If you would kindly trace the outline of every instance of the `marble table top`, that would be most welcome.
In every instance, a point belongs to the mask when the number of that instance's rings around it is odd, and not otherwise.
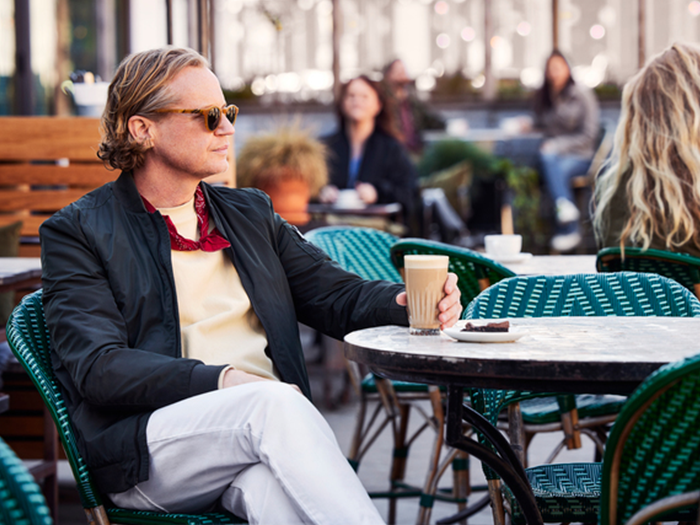
[[[407,327],[387,326],[356,331],[345,336],[345,353],[347,358],[367,365],[378,374],[393,379],[441,385],[456,384],[467,387],[590,393],[629,393],[654,370],[662,365],[700,352],[700,319],[661,317],[558,317],[544,318],[510,319],[512,327],[527,332],[519,341],[508,343],[468,343],[457,341],[444,334],[433,337],[409,336]]]

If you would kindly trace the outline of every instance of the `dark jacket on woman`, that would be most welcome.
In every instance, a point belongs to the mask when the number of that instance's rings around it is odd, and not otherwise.
[[[627,184],[629,180],[629,174],[625,174],[620,184],[607,208],[605,219],[606,228],[604,232],[600,232],[599,236],[596,240],[599,249],[606,247],[619,247],[622,234],[630,217],[630,212],[627,195]],[[700,257],[700,248],[692,240],[684,245],[671,249],[667,247],[665,239],[654,234],[651,241],[650,248],[689,254],[695,257]],[[627,238],[626,246],[634,246]]]
[[[146,436],[147,420],[153,411],[186,398],[216,389],[222,366],[205,365],[200,361],[182,357],[178,305],[171,261],[170,237],[161,213],[147,213],[130,173],[122,173],[118,180],[101,187],[57,213],[41,226],[44,307],[52,342],[53,365],[77,434],[78,444],[100,489],[106,493],[121,492],[148,478],[149,458]],[[232,246],[224,251],[233,263],[268,338],[267,353],[283,381],[295,384],[309,397],[309,385],[298,333],[297,320],[338,339],[351,330],[383,324],[407,324],[406,310],[395,303],[395,296],[404,288],[385,282],[368,282],[342,270],[273,211],[268,197],[258,190],[215,187],[202,183],[212,221]]]
[[[405,219],[408,223],[415,212],[419,198],[416,171],[402,144],[393,137],[376,128],[366,141],[358,173],[357,181],[371,184],[376,188],[378,196],[377,203],[382,204],[397,202],[402,205]],[[350,143],[343,128],[335,134],[322,138],[329,150],[328,166],[330,184],[347,189],[350,157]]]

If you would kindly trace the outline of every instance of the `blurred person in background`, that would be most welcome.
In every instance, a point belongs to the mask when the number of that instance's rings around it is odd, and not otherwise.
[[[365,204],[385,204],[397,202],[402,205],[404,222],[410,227],[414,223],[419,200],[416,170],[400,140],[389,101],[381,84],[363,75],[349,81],[342,86],[337,109],[339,120],[338,130],[334,134],[321,138],[328,148],[329,184],[320,191],[319,200],[326,203],[335,203],[338,199],[340,189],[355,189],[359,198]]]
[[[616,134],[611,162],[596,180],[594,226],[598,247],[619,246],[634,246],[681,252],[700,258],[700,48],[692,45],[676,43],[655,57],[626,84],[623,91],[621,115]]]
[[[557,251],[568,251],[576,247],[582,239],[579,230],[580,211],[574,203],[571,178],[586,173],[594,155],[600,131],[598,102],[592,92],[574,81],[569,64],[559,51],[554,50],[547,60],[545,68],[545,79],[542,86],[535,94],[534,106],[535,120],[535,128],[542,130],[545,137],[540,147],[541,172],[548,190],[555,204],[557,225],[551,241],[551,247]]]
[[[427,129],[445,129],[445,122],[440,116],[430,111],[428,107],[416,97],[414,82],[408,75],[404,62],[400,59],[394,59],[383,68],[383,81],[387,89],[389,97],[393,98],[393,105],[395,113],[395,117],[402,141],[412,155],[421,155],[423,148],[422,132]]]

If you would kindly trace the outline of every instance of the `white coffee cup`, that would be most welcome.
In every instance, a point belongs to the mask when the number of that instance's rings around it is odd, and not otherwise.
[[[338,193],[338,197],[335,206],[339,208],[361,208],[365,206],[364,202],[360,199],[358,192],[354,189],[341,189]]]
[[[485,249],[486,253],[494,257],[509,257],[514,256],[520,253],[522,248],[522,236],[518,234],[503,234],[499,235],[487,235],[484,237]]]

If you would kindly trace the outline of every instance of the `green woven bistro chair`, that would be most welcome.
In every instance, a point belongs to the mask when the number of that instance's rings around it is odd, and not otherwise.
[[[38,390],[54,421],[61,442],[75,478],[82,505],[85,511],[89,525],[116,523],[130,525],[196,525],[246,523],[233,515],[225,512],[198,514],[171,514],[132,510],[110,507],[109,501],[101,495],[93,481],[90,471],[78,447],[73,427],[51,364],[50,340],[44,317],[42,299],[42,289],[24,297],[11,315],[7,325],[7,337],[10,347]]]
[[[500,264],[472,250],[435,241],[415,238],[406,238],[395,243],[391,248],[391,259],[395,267],[401,272],[404,266],[404,256],[416,254],[439,255],[449,255],[449,271],[454,273],[459,277],[458,285],[460,289],[462,306],[466,309],[471,300],[488,287],[505,278],[512,277],[517,274]]]
[[[457,502],[461,509],[465,505],[468,482],[467,460],[456,451],[450,450],[446,458],[441,461],[444,416],[440,390],[436,387],[420,384],[383,379],[370,373],[362,377],[357,363],[348,362],[348,366],[352,380],[360,397],[360,405],[348,459],[357,471],[363,456],[385,428],[391,425],[394,442],[389,491],[370,493],[372,497],[390,497],[388,522],[394,523],[396,515],[396,498],[401,497],[420,497],[420,507],[418,523],[428,523],[432,506],[435,499]],[[399,240],[396,236],[375,229],[346,226],[316,228],[304,234],[305,238],[323,250],[346,270],[351,271],[368,280],[384,280],[402,284],[401,276],[390,260],[390,248]],[[410,444],[427,428],[433,428],[436,433],[430,462],[424,487],[418,488],[403,483]],[[438,473],[444,471],[446,462],[451,462],[455,477],[454,487],[449,495],[437,490]],[[412,434],[408,436],[408,420],[412,409],[422,415],[425,422]],[[374,410],[368,419],[367,409],[371,402],[377,402]],[[430,401],[431,413],[426,412],[423,407],[426,400]]]
[[[318,228],[303,234],[307,240],[320,248],[325,252],[345,270],[355,273],[368,280],[384,280],[396,283],[402,283],[401,276],[392,265],[389,256],[389,249],[399,238],[385,231],[368,228],[345,226],[330,226]]]
[[[700,303],[694,295],[674,281],[658,275],[628,272],[580,275],[516,277],[504,280],[482,293],[470,305],[463,318],[507,318],[569,316],[662,316],[693,317],[700,316]],[[574,430],[585,433],[595,441],[600,451],[605,439],[605,426],[614,420],[625,400],[619,396],[567,396],[546,397],[544,402],[553,407],[550,414],[542,412],[542,395],[527,392],[474,389],[472,393],[472,406],[496,425],[503,407],[509,407],[510,422],[517,420],[519,403],[526,436],[525,445],[541,423],[546,431],[551,431],[553,422],[560,420],[562,412],[575,409],[568,429],[561,427],[570,436]],[[583,490],[590,481],[582,474],[574,478],[566,473],[567,467],[552,466],[552,476],[562,475],[567,479],[575,479],[583,485],[568,491],[564,502],[553,495],[548,484],[539,484],[540,478],[531,478],[537,501],[544,520],[548,522],[573,521],[591,522],[598,514],[597,500],[591,498],[589,491]],[[485,472],[491,486],[492,496],[497,499],[500,484],[494,472],[485,467]],[[516,507],[513,511],[513,521],[523,519]],[[537,412],[537,419],[533,422],[529,412]],[[518,435],[512,435],[511,440],[521,442]],[[574,498],[570,494],[582,494],[581,499]],[[589,477],[593,475],[590,470],[598,467],[588,467]],[[500,502],[494,506],[499,509]]]
[[[600,525],[629,525],[660,521],[697,522],[700,479],[700,354],[690,358],[665,365],[649,376],[633,393],[620,412],[610,434],[602,463],[576,463],[561,465],[543,465],[526,469],[526,473],[538,496],[546,493],[547,497],[561,505],[563,510],[556,521],[571,521],[572,503],[586,498],[600,506],[598,513],[579,514],[577,521],[598,521]],[[512,523],[525,522],[510,492],[506,490],[506,495],[515,510]]]
[[[15,454],[13,450],[0,437],[0,522],[4,525],[49,525],[53,524],[50,511],[47,506],[44,497],[34,479],[22,462]]]
[[[620,247],[608,247],[600,250],[597,255],[596,265],[598,272],[607,272],[630,271],[659,274],[674,280],[687,288],[700,299],[700,259],[689,254],[677,253],[654,249],[643,250],[635,247],[625,247],[624,256]]]

